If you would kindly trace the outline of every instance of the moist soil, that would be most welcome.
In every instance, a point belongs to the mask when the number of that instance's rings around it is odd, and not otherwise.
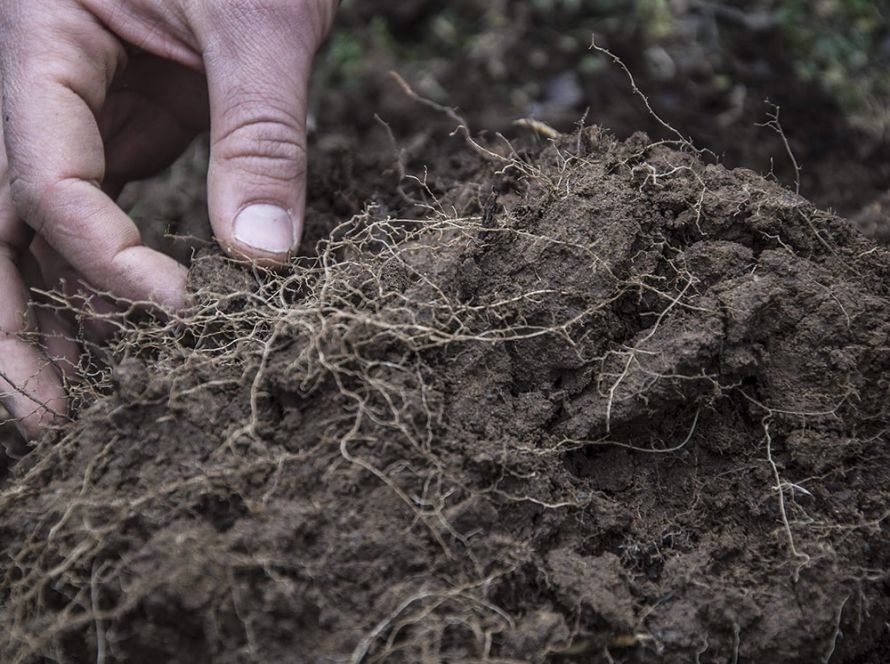
[[[359,138],[364,150],[370,147],[379,125],[374,115],[382,116],[402,137],[418,133],[417,112],[389,81],[388,70],[397,69],[421,94],[458,109],[471,127],[510,134],[515,118],[531,117],[571,133],[582,116],[624,138],[641,129],[656,138],[670,138],[635,95],[624,74],[606,55],[590,49],[592,38],[623,60],[655,110],[698,145],[715,151],[725,165],[772,173],[789,188],[799,179],[801,193],[822,208],[832,209],[860,224],[866,233],[890,243],[890,124],[886,119],[887,100],[871,99],[862,107],[852,107],[828,92],[822,80],[802,77],[799,70],[819,54],[800,51],[774,16],[784,8],[809,5],[789,0],[736,0],[721,2],[599,0],[567,1],[454,0],[445,6],[435,0],[365,0],[344,4],[331,53],[342,63],[345,42],[359,42],[361,57],[344,71],[326,60],[314,80],[314,94],[319,106],[314,118],[320,142],[330,145]],[[890,25],[884,11],[884,46],[869,60],[878,73],[890,66]],[[801,171],[796,172],[780,135],[764,125],[775,108],[780,106],[780,122]],[[831,22],[822,25],[824,47],[835,48],[844,36]],[[665,10],[671,21],[662,26],[645,8]],[[812,16],[825,15],[827,7],[842,3],[827,2],[808,7]],[[849,89],[858,89],[862,82],[849,75]]]
[[[623,141],[590,126],[569,136],[513,142],[452,137],[426,143],[419,162],[407,151],[361,159],[318,159],[312,174],[305,246],[291,271],[277,275],[243,269],[206,246],[191,263],[194,306],[180,317],[128,325],[111,352],[111,367],[82,387],[79,419],[48,436],[15,466],[0,496],[0,658],[5,662],[885,662],[888,655],[890,540],[890,252],[861,235],[853,225],[750,171],[725,169],[679,140],[671,146],[638,133]]]

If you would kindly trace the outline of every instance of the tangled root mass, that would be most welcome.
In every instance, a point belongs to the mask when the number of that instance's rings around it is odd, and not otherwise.
[[[864,662],[887,641],[890,504],[890,251],[876,247],[843,221],[753,173],[704,164],[697,154],[636,136],[622,143],[594,127],[521,155],[482,147],[454,163],[456,182],[404,181],[402,208],[376,206],[338,226],[287,275],[254,274],[209,253],[195,260],[190,276],[196,305],[180,318],[126,330],[115,349],[115,368],[88,389],[109,394],[21,462],[0,496],[0,651],[4,662],[687,662]]]

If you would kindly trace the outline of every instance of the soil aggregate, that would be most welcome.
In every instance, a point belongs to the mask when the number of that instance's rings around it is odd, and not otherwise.
[[[890,654],[890,447],[890,251],[866,238],[851,224],[747,169],[727,170],[685,144],[654,141],[641,132],[621,141],[596,126],[550,140],[533,137],[521,144],[456,136],[425,152],[425,170],[379,157],[324,160],[313,169],[305,244],[291,271],[276,274],[244,269],[207,246],[191,261],[190,284],[196,304],[182,316],[127,325],[112,351],[111,369],[97,373],[77,420],[48,436],[15,466],[0,493],[0,660],[13,663],[472,662],[816,662],[877,664]]]

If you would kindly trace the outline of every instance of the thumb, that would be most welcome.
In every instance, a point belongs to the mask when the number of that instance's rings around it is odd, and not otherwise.
[[[269,266],[281,265],[298,245],[302,233],[305,202],[306,152],[306,118],[309,74],[315,54],[328,29],[331,17],[317,10],[318,2],[211,3],[219,8],[204,54],[211,108],[211,151],[208,185],[209,210],[214,233],[227,253]]]

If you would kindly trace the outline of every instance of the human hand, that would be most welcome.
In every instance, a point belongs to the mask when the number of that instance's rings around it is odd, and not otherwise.
[[[29,287],[63,285],[70,295],[90,291],[94,308],[109,308],[95,292],[175,310],[184,304],[186,269],[172,259],[141,245],[138,228],[113,201],[126,182],[156,173],[174,160],[197,133],[211,126],[211,154],[208,181],[209,212],[215,237],[229,254],[268,266],[281,265],[300,240],[305,199],[307,90],[312,60],[332,24],[338,0],[0,0],[0,92],[2,96],[0,139],[0,396],[24,434],[31,439],[67,408],[59,372],[76,364],[78,349],[63,335],[64,321],[29,306]],[[36,332],[44,339],[42,352],[22,337]]]

